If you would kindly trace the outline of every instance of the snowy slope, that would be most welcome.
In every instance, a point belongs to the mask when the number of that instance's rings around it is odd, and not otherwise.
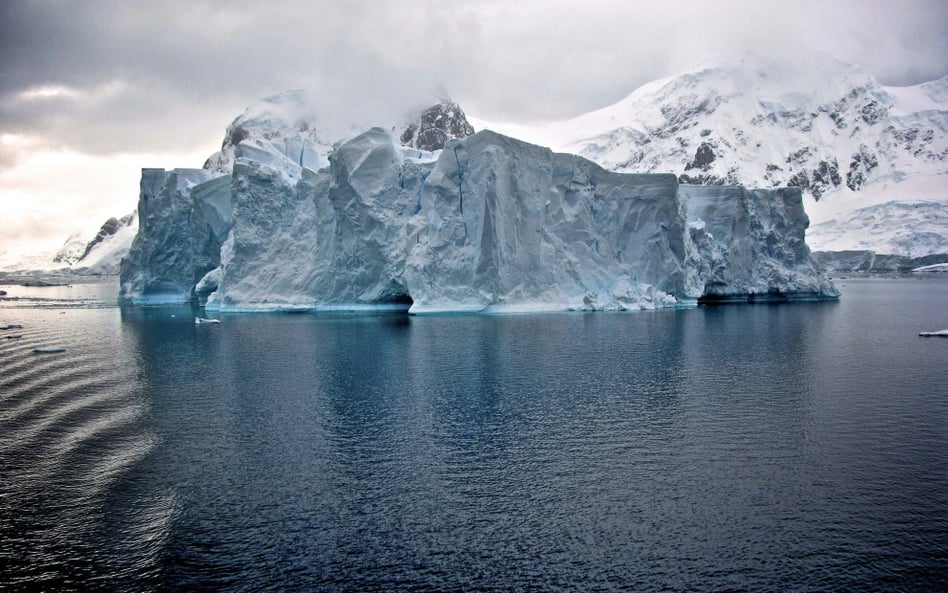
[[[615,104],[568,121],[532,126],[510,125],[474,120],[476,128],[489,128],[590,158],[608,169],[623,172],[674,172],[684,184],[741,184],[751,187],[797,186],[805,190],[807,209],[815,223],[837,223],[820,227],[820,244],[851,248],[874,241],[858,224],[844,224],[848,212],[893,201],[948,201],[948,79],[944,78],[913,87],[882,87],[871,74],[859,67],[827,57],[813,62],[790,67],[746,60],[739,64],[707,63],[684,74],[646,84]],[[894,218],[890,224],[924,225],[923,232],[948,237],[943,220]],[[902,250],[923,250],[939,244],[931,241],[915,246],[902,245]],[[906,235],[910,229],[892,230]]]
[[[28,258],[17,257],[0,263],[0,271],[13,272],[32,272],[51,271],[66,272],[78,275],[118,275],[121,259],[127,254],[138,229],[137,213],[133,212],[120,218],[109,218],[100,228],[97,234],[91,240],[78,234],[70,236],[56,253],[40,254]]]
[[[931,254],[948,254],[948,238],[941,229],[948,228],[948,204],[930,201],[910,202],[893,201],[854,210],[840,217],[811,226],[808,232],[808,242],[812,249],[823,251],[840,251],[853,249],[870,250],[880,253],[905,256],[915,258]]]
[[[138,223],[137,212],[133,212],[119,219],[111,218],[104,223],[96,237],[87,243],[80,258],[70,266],[74,272],[85,275],[118,275],[121,259],[127,255],[133,240],[138,230]]]

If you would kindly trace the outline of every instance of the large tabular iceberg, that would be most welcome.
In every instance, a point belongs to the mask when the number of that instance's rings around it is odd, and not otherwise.
[[[434,152],[400,145],[397,132],[374,128],[331,148],[327,166],[314,171],[295,149],[260,149],[260,142],[235,143],[231,170],[143,170],[139,209],[140,229],[121,273],[121,299],[132,302],[201,301],[209,309],[225,311],[288,310],[408,309],[412,312],[457,311],[612,310],[665,307],[707,299],[752,300],[835,298],[838,294],[816,265],[803,239],[808,224],[799,189],[749,190],[739,187],[680,186],[674,175],[614,173],[576,155],[562,154],[489,131],[454,140]]]

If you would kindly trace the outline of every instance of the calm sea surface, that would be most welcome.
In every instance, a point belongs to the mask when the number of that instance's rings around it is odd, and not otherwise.
[[[216,325],[195,325],[189,308],[116,308],[113,284],[50,288],[7,286],[0,307],[0,329],[0,590],[213,591],[948,591],[948,338],[918,338],[918,331],[948,329],[948,279],[842,280],[839,303],[707,307],[691,310],[614,314],[479,316],[233,315]],[[66,348],[62,353],[34,354],[42,345]]]

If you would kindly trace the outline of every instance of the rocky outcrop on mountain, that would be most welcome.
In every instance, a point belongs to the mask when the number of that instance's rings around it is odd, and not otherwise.
[[[400,134],[401,145],[428,151],[442,150],[449,140],[464,138],[474,134],[474,129],[468,121],[462,109],[455,103],[449,100],[442,101],[426,109],[419,114],[415,120],[408,124]]]
[[[77,262],[81,262],[97,247],[113,237],[125,227],[129,227],[135,223],[137,214],[134,212],[126,215],[120,218],[111,217],[104,223],[97,234],[92,240],[88,242]]]

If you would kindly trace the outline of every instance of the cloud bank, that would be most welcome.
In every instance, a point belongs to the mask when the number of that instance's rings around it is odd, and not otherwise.
[[[320,98],[320,112],[330,119],[363,121],[374,116],[387,121],[444,93],[459,101],[468,112],[495,121],[536,120],[567,117],[610,104],[646,82],[682,71],[710,55],[728,58],[754,53],[773,60],[788,60],[817,51],[865,66],[885,84],[907,85],[948,74],[948,17],[942,0],[870,0],[758,2],[728,0],[673,2],[487,0],[458,3],[424,0],[407,3],[382,1],[262,2],[227,1],[155,2],[7,0],[0,9],[0,172],[11,172],[42,150],[104,158],[143,153],[170,155],[215,150],[232,118],[254,100],[286,89],[308,87]],[[0,176],[0,217],[12,217],[7,176]],[[36,210],[54,218],[56,205],[44,202],[53,189],[36,194]],[[92,210],[118,198],[104,195],[84,195]],[[201,162],[164,161],[141,166],[199,166]],[[137,188],[127,188],[126,203],[134,203]]]

